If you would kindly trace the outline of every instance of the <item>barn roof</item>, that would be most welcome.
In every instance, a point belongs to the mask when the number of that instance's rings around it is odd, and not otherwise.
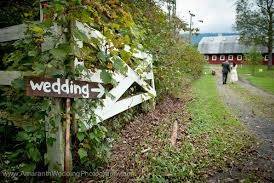
[[[198,48],[199,52],[203,54],[220,54],[247,53],[250,49],[251,47],[247,45],[241,44],[239,40],[241,38],[237,35],[232,35],[230,36],[221,36],[207,37],[203,37],[199,43]],[[267,53],[267,49],[268,48],[260,46],[262,47],[259,47],[260,52],[265,53]]]

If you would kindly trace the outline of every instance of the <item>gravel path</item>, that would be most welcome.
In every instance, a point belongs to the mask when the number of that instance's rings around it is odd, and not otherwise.
[[[260,142],[258,150],[256,152],[256,157],[248,158],[245,167],[232,167],[231,172],[220,173],[214,176],[211,180],[211,182],[224,182],[228,182],[236,180],[239,181],[242,175],[249,173],[254,173],[254,169],[256,175],[262,178],[263,182],[270,182],[274,181],[274,118],[273,116],[274,96],[265,92],[262,90],[253,86],[246,81],[242,79],[236,83],[242,87],[247,90],[246,95],[250,96],[242,96],[246,94],[237,92],[233,88],[228,85],[223,85],[221,79],[221,69],[216,67],[211,67],[217,72],[216,79],[216,83],[219,93],[223,100],[232,111],[244,124],[247,128],[257,136]],[[248,99],[244,97],[251,97],[255,98],[259,101],[262,103],[255,103],[251,100],[246,100]],[[264,110],[265,107],[271,108],[267,116]],[[257,115],[258,112],[261,115]],[[265,105],[260,105],[263,103]]]

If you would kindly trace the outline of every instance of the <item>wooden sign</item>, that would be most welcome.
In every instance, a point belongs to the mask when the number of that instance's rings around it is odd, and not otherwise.
[[[77,80],[73,80],[58,78],[49,78],[31,77],[27,77],[26,79],[25,77],[26,87],[26,95],[29,96],[44,96],[55,97],[76,98],[100,98],[104,95],[105,91],[104,87],[99,83],[82,81]]]

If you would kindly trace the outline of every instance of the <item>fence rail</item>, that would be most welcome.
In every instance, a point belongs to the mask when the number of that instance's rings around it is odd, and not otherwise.
[[[99,123],[145,101],[149,100],[156,96],[154,81],[152,56],[149,54],[136,49],[133,53],[133,57],[134,57],[143,61],[134,69],[125,63],[123,65],[127,68],[127,72],[122,74],[118,71],[112,72],[112,77],[118,84],[112,88],[109,92],[111,95],[102,100],[103,105],[92,109],[96,115],[96,123]],[[49,157],[49,169],[54,171],[57,166],[59,170],[63,170],[64,164],[64,144],[62,123],[61,118],[56,119],[57,132],[54,128],[48,121],[47,117],[45,120],[47,125],[47,137],[53,137],[57,140],[51,145],[47,144],[47,153]],[[22,24],[22,25],[13,26],[2,29],[0,29],[0,43],[5,42],[12,41],[23,38],[26,26]],[[80,31],[90,38],[97,38],[101,44],[100,47],[101,51],[108,52],[109,51],[106,45],[112,45],[100,32],[90,27],[86,24],[76,22],[76,25]],[[11,85],[14,79],[22,77],[26,73],[18,71],[0,71],[0,85]],[[102,71],[98,69],[94,73],[87,69],[83,70],[82,75],[79,79],[85,81],[103,83],[103,82],[100,76]],[[135,82],[145,91],[141,93],[136,93],[126,97],[121,98],[123,95]],[[53,40],[49,37],[42,46],[42,50],[47,50],[53,47]],[[91,114],[84,114],[84,116],[80,116],[84,119],[86,129],[89,129],[93,126],[88,122],[91,118]],[[61,101],[57,98],[53,98],[52,100],[61,112]],[[75,58],[75,66],[84,65],[84,63]],[[52,27],[52,31],[57,34],[60,34],[58,27]],[[75,39],[79,48],[84,44],[80,41]],[[130,50],[129,45],[126,50]],[[123,60],[119,57],[118,59]]]
[[[16,25],[0,29],[0,43],[5,42],[7,42],[17,40],[23,38],[24,38],[24,32],[26,31],[26,27],[28,27],[24,24],[19,24],[21,25]]]

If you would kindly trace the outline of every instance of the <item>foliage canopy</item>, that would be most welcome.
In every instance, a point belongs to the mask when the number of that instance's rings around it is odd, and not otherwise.
[[[253,44],[253,43],[262,45],[267,46],[268,50],[269,58],[269,63],[268,61],[269,68],[272,64],[272,60],[273,38],[273,22],[274,4],[273,0],[251,0],[253,1],[245,0],[238,0],[236,4],[236,29],[240,34],[241,40],[249,44]]]
[[[86,68],[93,70],[98,67],[103,70],[103,77],[108,83],[115,84],[107,71],[117,69],[123,69],[120,62],[125,62],[134,68],[140,60],[133,59],[131,52],[124,52],[127,44],[132,50],[136,48],[149,51],[154,57],[154,69],[158,95],[161,97],[167,94],[175,94],[200,75],[204,60],[197,50],[184,42],[178,33],[186,24],[176,17],[170,20],[160,7],[152,0],[135,1],[125,0],[99,0],[89,1],[69,0],[67,1],[54,1],[48,4],[45,11],[47,19],[41,23],[29,23],[25,38],[14,43],[15,51],[4,56],[3,62],[8,70],[15,70],[24,71],[29,75],[40,76],[73,78],[79,76],[82,68],[75,68],[73,61],[74,56],[85,63]],[[28,97],[24,95],[24,85],[22,78],[14,81],[12,88],[0,87],[1,100],[0,104],[1,122],[0,130],[15,133],[14,138],[2,137],[16,146],[12,147],[6,144],[2,147],[1,166],[3,170],[24,171],[35,171],[47,168],[47,162],[46,143],[53,142],[55,138],[46,138],[45,133],[47,122],[56,127],[56,121],[64,119],[63,112],[56,106],[51,98]],[[110,143],[112,138],[103,124],[94,124],[92,129],[84,132],[76,130],[84,128],[82,115],[89,113],[92,117],[87,121],[93,125],[95,115],[91,109],[101,104],[97,101],[80,100],[73,103],[73,111],[81,117],[76,120],[74,132],[73,153],[75,167],[93,170],[104,162],[109,155]],[[110,62],[110,57],[98,48],[100,40],[90,40],[75,28],[75,20],[86,24],[99,31],[113,44],[113,49],[110,48],[112,56],[118,55],[123,59]],[[53,44],[47,49],[41,49],[41,45],[50,37]],[[83,47],[79,49],[73,37],[83,41]],[[60,34],[55,34],[51,28],[58,24]],[[136,87],[131,89],[138,90]]]

